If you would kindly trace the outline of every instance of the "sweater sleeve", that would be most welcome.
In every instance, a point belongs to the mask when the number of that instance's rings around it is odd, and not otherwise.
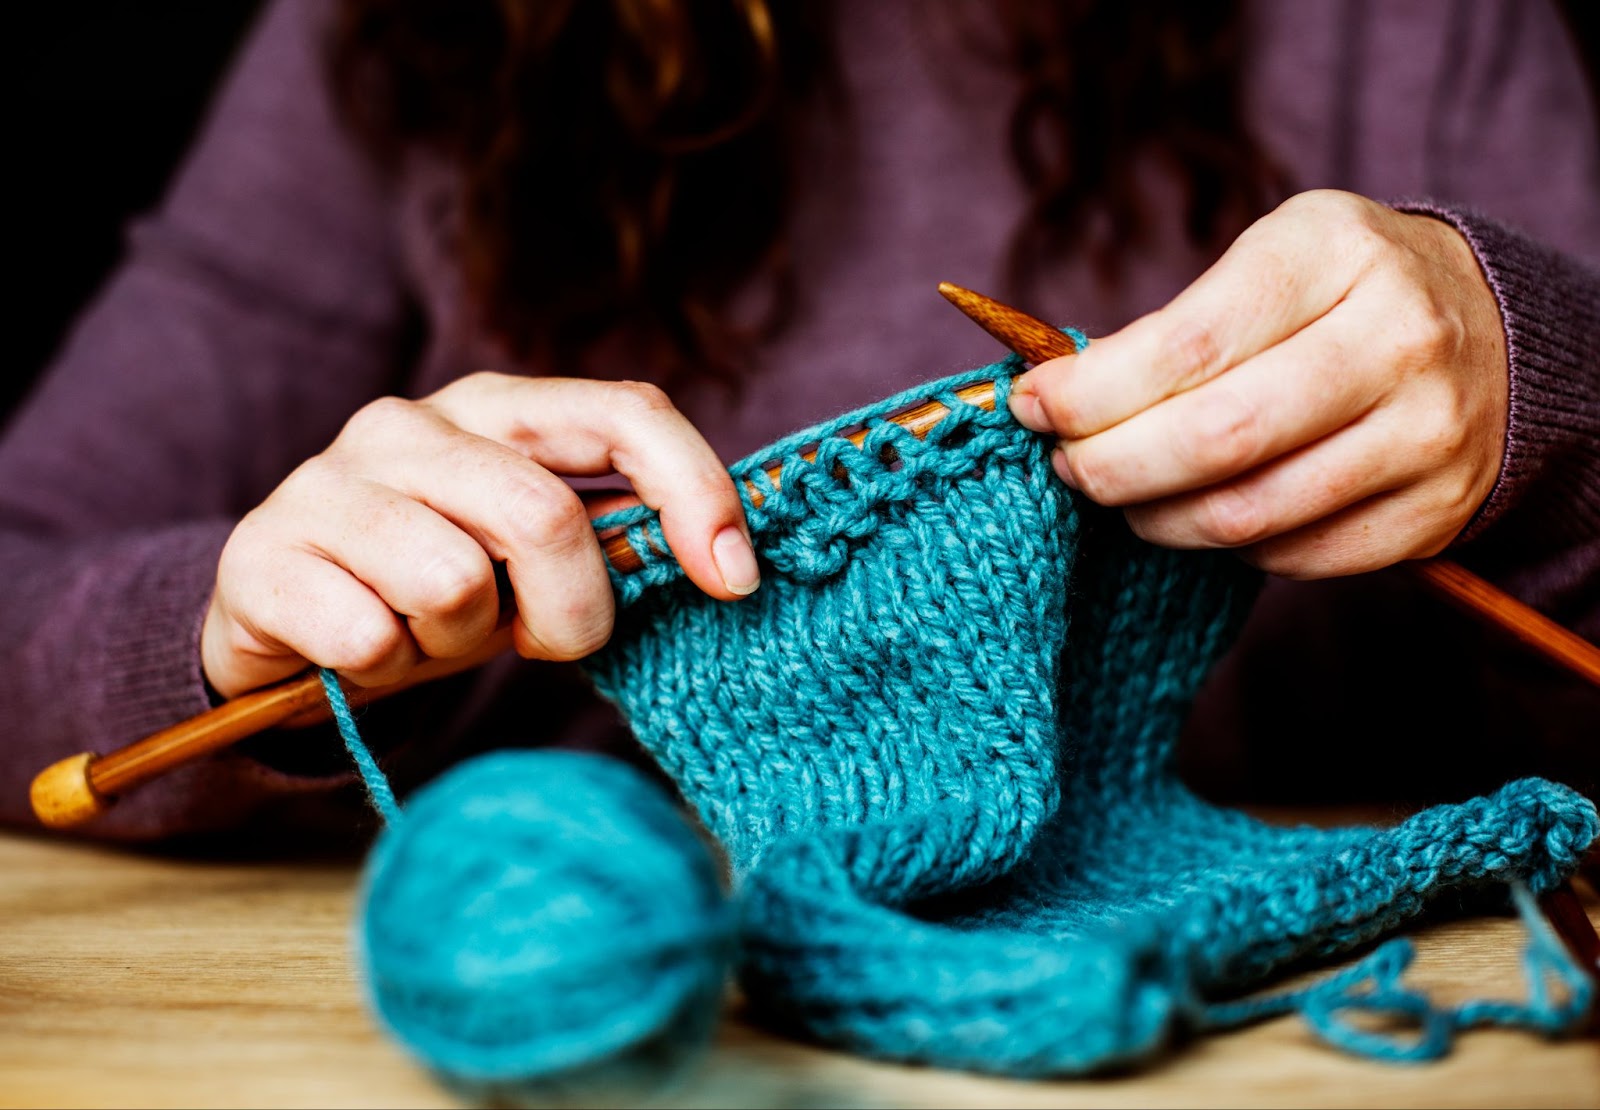
[[[353,410],[388,386],[408,309],[393,246],[388,198],[380,181],[339,129],[322,75],[319,40],[326,9],[320,4],[279,2],[264,14],[161,207],[132,228],[124,261],[78,322],[37,388],[0,438],[0,720],[0,822],[28,824],[27,782],[43,766],[79,751],[106,751],[209,707],[197,655],[198,635],[221,548],[236,521],[300,461],[323,448]],[[232,822],[258,799],[296,784],[243,757],[224,757],[171,776],[119,805],[93,832],[133,838]]]
[[[1450,555],[1591,640],[1600,640],[1600,124],[1575,47],[1552,4],[1496,0],[1476,7],[1451,9],[1453,44],[1447,71],[1431,99],[1425,132],[1418,140],[1421,198],[1396,207],[1446,221],[1462,233],[1472,248],[1499,305],[1508,353],[1509,408],[1502,465],[1492,492],[1456,541]]]
[[[1490,495],[1455,542],[1454,554],[1593,641],[1600,638],[1600,267],[1555,249],[1471,210],[1421,202],[1404,207],[1451,222],[1471,244],[1498,302],[1505,331],[1509,374],[1509,408],[1502,467]]]

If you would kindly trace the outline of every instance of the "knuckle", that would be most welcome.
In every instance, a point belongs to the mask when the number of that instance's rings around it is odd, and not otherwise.
[[[1442,527],[1419,536],[1407,551],[1402,553],[1404,558],[1413,559],[1432,558],[1446,549],[1464,524],[1465,519],[1451,527]]]
[[[491,390],[499,387],[507,379],[508,375],[488,370],[477,370],[466,375],[454,384],[460,387],[461,391],[470,392]]]
[[[532,549],[543,550],[568,546],[578,539],[592,536],[592,530],[581,500],[571,488],[557,479],[545,481],[516,480],[512,482],[503,499],[507,520],[515,542]]]
[[[1233,390],[1210,390],[1197,400],[1197,410],[1189,426],[1181,430],[1175,438],[1174,447],[1182,461],[1204,476],[1233,474],[1257,460],[1263,438],[1260,409]]]
[[[1123,516],[1131,532],[1140,539],[1153,544],[1160,544],[1167,539],[1167,531],[1163,526],[1163,514],[1149,506],[1133,506],[1123,510]]]
[[[1354,194],[1344,190],[1332,188],[1317,188],[1304,191],[1291,198],[1288,202],[1300,210],[1327,216],[1353,217],[1363,211],[1364,205],[1361,199]]]
[[[1436,465],[1448,462],[1459,456],[1466,444],[1467,436],[1464,423],[1454,405],[1447,401],[1430,408],[1427,416],[1418,422],[1415,441],[1415,447],[1421,458]]]
[[[1182,320],[1170,327],[1159,345],[1159,356],[1163,366],[1174,381],[1185,384],[1206,379],[1220,362],[1222,350],[1221,345],[1213,329],[1197,321]]]
[[[1223,488],[1206,495],[1201,501],[1197,526],[1202,538],[1219,547],[1239,547],[1258,542],[1268,534],[1268,521],[1258,502],[1237,489]]]
[[[695,491],[690,495],[694,501],[684,501],[716,510],[721,514],[743,518],[743,510],[732,477],[721,466],[709,465],[694,479]]]
[[[343,443],[382,441],[412,426],[417,416],[418,403],[394,396],[386,396],[374,400],[358,409],[347,421],[339,437]]]
[[[332,645],[330,666],[341,671],[370,672],[382,670],[403,647],[402,637],[394,621],[373,617],[367,617],[349,621],[339,627]]]
[[[574,661],[589,656],[605,645],[610,638],[613,626],[613,611],[609,605],[582,604],[572,606],[560,614],[561,620],[543,623],[538,629],[530,628],[541,649],[541,654],[552,661],[565,662]]]
[[[653,415],[673,411],[674,407],[669,397],[660,387],[648,382],[634,381],[623,381],[615,384],[616,402],[624,411],[636,415]]]
[[[1369,480],[1369,470],[1364,466],[1335,463],[1321,468],[1309,477],[1305,483],[1306,493],[1310,503],[1328,506],[1347,506],[1359,500]]]
[[[1380,268],[1390,256],[1392,245],[1383,235],[1364,220],[1356,219],[1341,219],[1327,230],[1336,237],[1337,249],[1357,272],[1369,272]]]
[[[1440,493],[1440,528],[1445,534],[1444,541],[1439,544],[1440,549],[1458,533],[1476,513],[1487,495],[1481,484],[1473,480],[1468,472],[1449,474],[1443,478]],[[1424,553],[1428,555],[1437,554],[1435,550]]]
[[[1369,215],[1369,201],[1345,191],[1325,188],[1303,191],[1285,200],[1277,211],[1283,215],[1308,224],[1320,231],[1339,228],[1352,229],[1365,224]]]
[[[1304,214],[1324,213],[1341,203],[1342,194],[1337,190],[1324,188],[1301,191],[1285,199],[1279,207],[1280,211],[1287,213]]]
[[[259,506],[239,520],[226,541],[218,557],[217,578],[219,583],[249,584],[281,581],[284,574],[283,555],[295,546],[295,537],[286,527],[287,521]]]
[[[286,499],[293,501],[309,498],[320,500],[340,470],[341,463],[325,452],[308,459],[296,466],[280,483],[269,499],[241,521],[241,525],[253,520],[252,529],[265,530],[268,510],[276,509]]]
[[[260,622],[230,616],[226,622],[222,646],[226,652],[237,658],[247,658],[259,654],[263,638],[272,641],[276,639],[271,628]]]
[[[1305,225],[1319,236],[1334,236],[1348,248],[1360,249],[1390,245],[1381,227],[1381,215],[1388,210],[1364,197],[1346,191],[1334,189],[1315,189],[1298,194],[1284,203],[1279,210]]]
[[[1462,327],[1446,314],[1427,304],[1414,303],[1394,312],[1391,318],[1389,331],[1393,348],[1402,361],[1412,368],[1425,368],[1439,363],[1453,351],[1462,337]]]
[[[602,621],[591,619],[569,631],[560,639],[560,649],[563,653],[563,659],[568,661],[586,657],[603,647],[610,637],[612,621],[608,618]]]
[[[1330,544],[1326,535],[1314,535],[1309,537],[1283,536],[1264,540],[1241,548],[1237,555],[1246,563],[1265,573],[1293,581],[1307,581],[1325,577],[1338,572],[1339,553],[1336,545]]]
[[[1317,577],[1314,567],[1300,551],[1288,546],[1264,544],[1245,549],[1241,556],[1246,562],[1265,573],[1289,580],[1304,581]]]
[[[1336,225],[1336,230],[1350,259],[1364,271],[1370,272],[1403,265],[1401,249],[1367,213],[1352,213],[1347,219]]]
[[[493,576],[487,565],[452,554],[439,554],[428,562],[418,574],[420,591],[431,611],[444,614],[455,614],[467,611],[484,598],[486,593],[493,590]]]
[[[268,546],[270,526],[266,522],[262,511],[259,507],[243,516],[234,527],[223,547],[218,560],[219,569],[244,569],[249,566],[254,552]]]
[[[508,375],[486,370],[479,370],[467,374],[444,386],[429,397],[430,401],[436,399],[481,396],[499,389]]]

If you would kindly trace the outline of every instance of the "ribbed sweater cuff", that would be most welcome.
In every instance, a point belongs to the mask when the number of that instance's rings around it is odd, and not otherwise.
[[[1468,241],[1498,302],[1506,337],[1509,368],[1509,407],[1505,451],[1500,473],[1488,498],[1453,544],[1459,547],[1483,536],[1514,509],[1520,509],[1518,528],[1541,547],[1561,546],[1600,536],[1600,271],[1470,210],[1424,199],[1395,203],[1396,210],[1432,216],[1454,226]]]
[[[114,554],[81,573],[75,607],[80,613],[101,613],[113,618],[102,623],[84,620],[75,644],[77,679],[69,684],[84,700],[70,709],[79,726],[77,739],[92,750],[104,753],[212,708],[200,663],[199,635],[214,583],[218,558],[233,523],[209,521],[173,527],[117,545]],[[325,790],[348,779],[348,774],[319,778],[292,777],[232,751],[179,768],[126,796],[84,832],[97,837],[141,839],[233,826],[249,814],[260,800],[269,796]]]
[[[128,552],[124,563],[128,573],[117,584],[116,624],[104,626],[85,645],[85,670],[104,676],[103,683],[86,685],[97,702],[85,707],[106,737],[137,738],[211,708],[202,670],[199,649],[200,628],[215,581],[217,561],[231,528],[228,524],[207,522],[166,530],[151,539],[152,557],[141,558],[139,552]]]

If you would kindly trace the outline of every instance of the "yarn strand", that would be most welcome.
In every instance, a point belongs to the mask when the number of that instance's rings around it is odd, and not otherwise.
[[[1528,1001],[1471,1000],[1454,1007],[1438,1007],[1423,993],[1402,984],[1402,977],[1414,959],[1415,948],[1407,938],[1392,939],[1357,963],[1307,987],[1265,996],[1203,1006],[1199,1024],[1209,1028],[1230,1028],[1297,1011],[1320,1039],[1354,1055],[1396,1063],[1416,1063],[1438,1059],[1449,1053],[1457,1033],[1480,1027],[1518,1028],[1551,1036],[1573,1028],[1588,1010],[1593,998],[1593,984],[1549,929],[1526,885],[1512,883],[1512,898],[1529,938],[1523,957]],[[1353,1011],[1386,1014],[1409,1020],[1416,1028],[1413,1036],[1364,1030],[1347,1023],[1339,1015]],[[1550,979],[1561,984],[1563,997],[1552,997]]]
[[[362,738],[347,700],[335,672],[327,668],[320,668],[320,675],[329,705],[341,737],[361,777],[372,804],[387,825],[393,825],[400,820],[401,812],[390,783]]]

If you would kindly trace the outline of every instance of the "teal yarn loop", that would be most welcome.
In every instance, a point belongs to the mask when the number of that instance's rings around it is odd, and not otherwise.
[[[913,500],[918,489],[967,477],[975,459],[1014,460],[1033,451],[1035,445],[1005,411],[1011,380],[1027,366],[1018,355],[1003,361],[912,388],[780,439],[729,466],[758,552],[771,567],[803,581],[817,581],[839,571],[854,553],[866,547],[893,508]],[[594,520],[597,533],[621,528],[644,566],[626,575],[608,567],[615,595],[624,607],[683,577],[652,509],[638,505]],[[928,400],[940,401],[950,410],[930,436],[920,439],[890,417]],[[955,396],[964,387],[992,381],[995,387],[995,411],[982,410]],[[766,471],[775,464],[783,467],[785,487],[781,492]],[[1080,330],[1065,328],[1081,350],[1090,342]],[[867,433],[859,448],[844,436],[858,427]],[[814,448],[816,456],[806,461],[802,454]]]
[[[1520,1029],[1552,1037],[1580,1025],[1596,999],[1594,982],[1570,955],[1545,920],[1528,888],[1518,881],[1511,888],[1512,898],[1528,937],[1523,959],[1528,996],[1526,1001],[1474,1000],[1455,1006],[1441,1006],[1401,981],[1415,957],[1415,947],[1406,937],[1390,940],[1356,963],[1301,990],[1198,1007],[1197,1024],[1204,1028],[1228,1028],[1298,1011],[1315,1034],[1325,1042],[1356,1055],[1396,1063],[1420,1063],[1447,1056],[1458,1033],[1481,1026]],[[1348,1013],[1366,1013],[1391,1017],[1414,1032],[1363,1029],[1344,1020]]]
[[[720,869],[709,850],[662,789],[622,762],[584,753],[556,751],[500,752],[465,762],[417,792],[400,811],[380,769],[362,741],[336,681],[325,686],[338,726],[375,805],[388,819],[369,856],[362,881],[356,943],[358,962],[373,1009],[398,1042],[445,1081],[480,1098],[515,1098],[608,1090],[623,1099],[630,1091],[660,1086],[696,1055],[715,1027],[733,951],[734,916],[720,886]]]

